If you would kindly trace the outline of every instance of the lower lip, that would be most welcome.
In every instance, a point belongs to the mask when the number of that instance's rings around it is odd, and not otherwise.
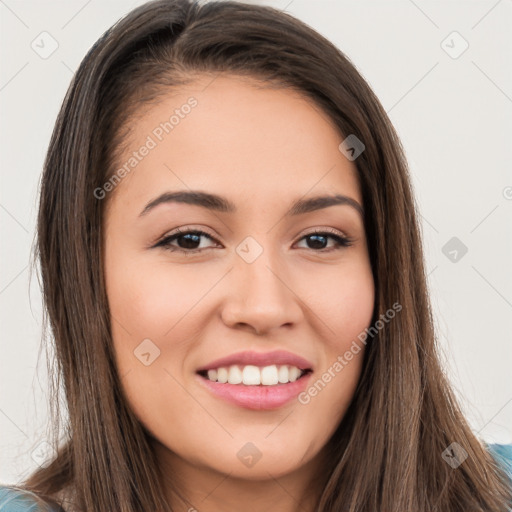
[[[240,384],[236,385],[225,383],[214,382],[200,375],[196,374],[196,376],[201,382],[205,386],[215,395],[235,405],[249,409],[256,410],[270,410],[280,408],[298,396],[306,388],[312,374],[311,372],[306,374],[294,382],[269,386],[261,385],[246,385]]]

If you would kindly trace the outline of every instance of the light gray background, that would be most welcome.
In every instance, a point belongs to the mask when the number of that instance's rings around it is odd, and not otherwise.
[[[331,40],[351,59],[376,92],[401,137],[408,157],[421,218],[430,288],[438,330],[450,377],[474,431],[486,441],[512,443],[512,210],[512,37],[512,0],[372,1],[281,0],[260,2],[289,11]],[[0,354],[0,482],[13,483],[36,467],[37,455],[31,456],[45,432],[47,394],[44,357],[37,366],[41,324],[41,297],[35,274],[29,290],[28,257],[34,234],[39,177],[54,121],[74,71],[90,47],[110,25],[142,1],[30,1],[0,0],[1,44],[0,107],[1,111],[0,280],[1,349]],[[41,32],[47,31],[59,46],[50,57],[42,58],[30,45],[50,50],[51,39]],[[464,256],[447,245],[454,236],[469,249]],[[470,47],[457,57],[466,40]]]

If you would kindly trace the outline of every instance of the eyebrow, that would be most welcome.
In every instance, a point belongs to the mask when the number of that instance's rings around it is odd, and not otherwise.
[[[169,203],[183,203],[202,207],[207,209],[225,213],[235,213],[237,209],[233,202],[221,196],[201,191],[178,191],[174,192],[166,192],[152,200],[147,204],[139,215],[140,218],[145,215],[160,204]],[[336,205],[347,205],[357,210],[363,219],[364,217],[364,212],[363,208],[357,201],[350,197],[339,194],[333,195],[326,195],[305,199],[300,199],[293,203],[285,216],[294,216],[304,214]]]

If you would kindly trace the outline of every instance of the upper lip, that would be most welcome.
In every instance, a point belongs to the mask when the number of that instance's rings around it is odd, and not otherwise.
[[[232,354],[228,356],[213,361],[197,369],[198,372],[222,367],[226,367],[237,364],[242,366],[251,365],[262,367],[272,365],[288,365],[295,366],[302,370],[312,369],[312,364],[307,360],[302,357],[287,351],[280,350],[262,353],[253,351],[244,351]]]

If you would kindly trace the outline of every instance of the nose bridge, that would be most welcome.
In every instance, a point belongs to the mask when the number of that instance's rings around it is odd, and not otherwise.
[[[247,299],[261,300],[266,297],[266,302],[272,302],[285,300],[287,295],[286,288],[283,283],[285,276],[278,275],[283,272],[283,266],[279,260],[279,251],[270,245],[271,236],[267,236],[264,241],[261,235],[258,242],[254,237],[247,237],[237,248],[237,258],[235,270],[242,282],[242,289]]]
[[[260,242],[250,236],[237,246],[228,301],[224,313],[224,320],[231,324],[248,324],[259,331],[265,331],[284,324],[297,322],[300,314],[300,307],[294,294],[287,285],[287,275],[279,255],[279,251],[274,248],[270,248],[267,243]],[[268,242],[273,237],[269,236],[264,239]],[[263,236],[258,238],[263,241]]]

